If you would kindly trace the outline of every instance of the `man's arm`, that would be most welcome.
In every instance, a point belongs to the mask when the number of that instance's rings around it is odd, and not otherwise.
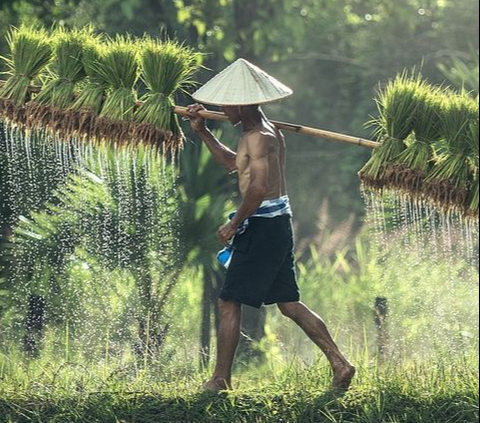
[[[249,157],[250,183],[242,203],[231,223],[233,228],[236,229],[242,224],[244,220],[251,216],[260,206],[265,199],[270,189],[269,184],[269,156],[272,143],[270,137],[260,134],[254,134],[247,139],[247,152]]]
[[[215,137],[211,131],[206,126],[205,118],[200,117],[199,112],[206,109],[202,105],[196,104],[188,107],[188,111],[192,115],[191,124],[193,130],[203,141],[207,146],[209,150],[219,164],[221,164],[231,174],[236,172],[237,170],[236,160],[237,154],[219,141]]]
[[[218,163],[222,165],[229,173],[233,173],[237,171],[236,158],[237,154],[219,141],[208,128],[204,128],[202,131],[196,132],[199,137],[203,140],[207,147]]]

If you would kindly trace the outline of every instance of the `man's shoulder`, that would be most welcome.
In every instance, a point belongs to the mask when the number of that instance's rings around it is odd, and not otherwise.
[[[258,130],[245,133],[243,137],[247,143],[252,144],[250,143],[255,143],[265,141],[273,141],[278,140],[277,135],[271,131],[264,129],[266,130]]]

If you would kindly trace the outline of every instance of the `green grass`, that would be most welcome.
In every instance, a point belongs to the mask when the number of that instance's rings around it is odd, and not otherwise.
[[[71,314],[71,337],[66,342],[65,325],[49,325],[41,360],[27,361],[10,345],[19,345],[14,334],[7,336],[9,326],[5,323],[0,352],[0,422],[171,423],[321,423],[325,422],[394,423],[473,423],[478,421],[478,269],[459,259],[434,262],[433,258],[419,257],[419,251],[403,252],[400,241],[396,240],[394,252],[373,252],[359,240],[355,248],[337,253],[331,261],[314,254],[312,259],[298,268],[303,300],[326,320],[341,348],[360,370],[352,391],[343,397],[335,397],[328,389],[331,377],[326,360],[300,330],[272,307],[268,313],[266,339],[257,347],[265,353],[266,361],[248,366],[240,361],[234,373],[235,392],[219,396],[202,394],[200,387],[212,371],[200,369],[198,363],[201,279],[188,271],[172,296],[168,311],[168,316],[174,316],[173,326],[160,356],[153,362],[147,363],[126,353],[133,338],[116,339],[114,335],[126,322],[119,317],[120,298],[127,295],[134,285],[122,274],[111,274],[95,304],[88,302],[83,304],[85,314]],[[387,296],[391,307],[389,329],[391,341],[387,362],[381,366],[375,361],[376,339],[372,306],[376,296]],[[76,286],[89,275],[84,268],[71,282]],[[85,298],[93,298],[94,291],[87,291]]]
[[[0,355],[0,422],[96,422],[155,423],[159,422],[274,423],[366,422],[391,423],[473,423],[478,420],[478,355],[474,353],[451,357],[439,355],[422,362],[392,362],[381,365],[360,355],[355,359],[360,371],[351,392],[341,397],[327,390],[332,376],[323,358],[308,366],[298,361],[280,365],[265,364],[236,371],[237,388],[233,393],[219,395],[202,393],[199,388],[209,373],[200,371],[191,364],[179,365],[152,363],[145,369],[142,362],[136,366],[134,360],[85,364],[72,364],[46,358],[28,363],[20,361],[18,354]]]

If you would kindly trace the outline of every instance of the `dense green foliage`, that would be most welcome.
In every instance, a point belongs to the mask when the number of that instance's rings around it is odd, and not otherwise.
[[[77,0],[42,1],[8,0],[0,10],[0,33],[7,30],[9,25],[25,21],[40,21],[50,25],[55,19],[69,25],[83,25],[90,22],[110,34],[129,32],[140,35],[146,32],[157,36],[162,29],[208,54],[206,65],[216,72],[237,57],[243,56],[254,61],[295,89],[296,97],[283,105],[269,107],[268,112],[273,117],[367,137],[371,134],[362,127],[370,115],[376,112],[372,101],[378,82],[383,83],[403,68],[423,65],[423,73],[434,83],[441,83],[446,78],[438,66],[444,64],[444,70],[459,84],[468,79],[470,87],[474,87],[476,78],[468,69],[478,69],[478,2],[474,0],[432,0],[427,3],[417,0],[394,2],[383,0],[370,0],[359,2],[352,0],[287,0],[254,2],[242,0],[107,0],[103,1]],[[294,204],[298,204],[297,219],[300,224],[300,235],[309,234],[314,228],[314,218],[324,198],[330,198],[336,219],[343,220],[353,211],[358,217],[364,213],[358,190],[357,172],[368,159],[369,152],[353,147],[347,147],[289,135],[290,156],[289,161],[290,186]],[[238,134],[226,131],[224,141],[233,144]],[[212,76],[206,71],[200,79],[205,80]],[[0,40],[0,52],[6,49]],[[314,191],[303,188],[316,186]]]

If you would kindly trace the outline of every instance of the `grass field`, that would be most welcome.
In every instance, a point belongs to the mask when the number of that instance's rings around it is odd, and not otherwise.
[[[132,359],[109,363],[102,361],[88,365],[71,364],[50,358],[23,363],[12,353],[0,356],[0,423],[44,422],[125,423],[292,423],[351,422],[374,423],[473,423],[479,420],[479,408],[478,354],[472,353],[454,357],[438,355],[422,362],[389,362],[381,365],[358,354],[355,360],[359,373],[352,390],[342,397],[328,391],[331,376],[325,361],[322,357],[310,366],[300,362],[282,366],[267,364],[237,369],[236,376],[237,387],[234,392],[219,395],[202,393],[199,387],[209,374],[187,364],[176,368],[156,363],[146,364]]]
[[[372,255],[366,255],[359,243],[354,256],[357,269],[350,268],[343,255],[338,255],[334,264],[315,259],[307,266],[299,266],[299,272],[304,301],[326,319],[342,349],[358,368],[359,372],[351,391],[342,397],[329,392],[331,377],[327,362],[302,332],[273,308],[268,311],[266,339],[258,347],[264,352],[266,361],[247,365],[240,360],[234,374],[235,392],[217,395],[202,393],[200,387],[211,373],[211,369],[201,369],[198,364],[199,283],[198,277],[186,276],[172,300],[170,315],[175,317],[175,323],[160,356],[153,361],[144,361],[129,354],[129,338],[115,341],[117,318],[114,294],[101,297],[106,303],[92,315],[87,325],[72,332],[67,320],[65,327],[52,325],[46,333],[40,359],[28,360],[18,351],[20,343],[13,326],[0,341],[0,423],[209,423],[475,423],[479,418],[478,307],[478,270],[464,263],[434,262],[416,259],[416,254],[393,254],[379,264]],[[375,296],[387,296],[391,307],[389,320],[390,344],[387,361],[380,365],[375,358],[377,344],[372,307]]]
[[[255,347],[264,353],[266,361],[245,364],[240,360],[234,374],[235,392],[217,395],[202,393],[200,387],[213,370],[199,367],[199,323],[201,319],[201,278],[196,271],[187,272],[170,299],[167,316],[173,324],[160,355],[154,361],[146,361],[129,354],[135,332],[130,321],[123,318],[122,310],[129,310],[129,282],[114,274],[110,289],[84,296],[83,314],[67,313],[60,322],[52,322],[47,326],[40,359],[28,360],[18,351],[23,333],[22,313],[19,318],[4,316],[0,341],[0,423],[324,423],[475,423],[479,420],[478,268],[461,260],[437,261],[420,256],[417,251],[401,251],[398,245],[392,254],[371,253],[359,241],[354,250],[337,253],[332,262],[315,256],[305,264],[299,263],[299,278],[303,300],[326,320],[342,350],[358,368],[359,372],[351,391],[342,397],[329,392],[331,377],[327,362],[301,330],[272,307],[268,309],[265,339]],[[373,317],[373,305],[376,297],[388,297],[390,308],[388,328],[390,337],[387,359],[382,365],[376,361],[377,335]],[[88,275],[79,273],[73,281],[78,286],[90,287]]]

